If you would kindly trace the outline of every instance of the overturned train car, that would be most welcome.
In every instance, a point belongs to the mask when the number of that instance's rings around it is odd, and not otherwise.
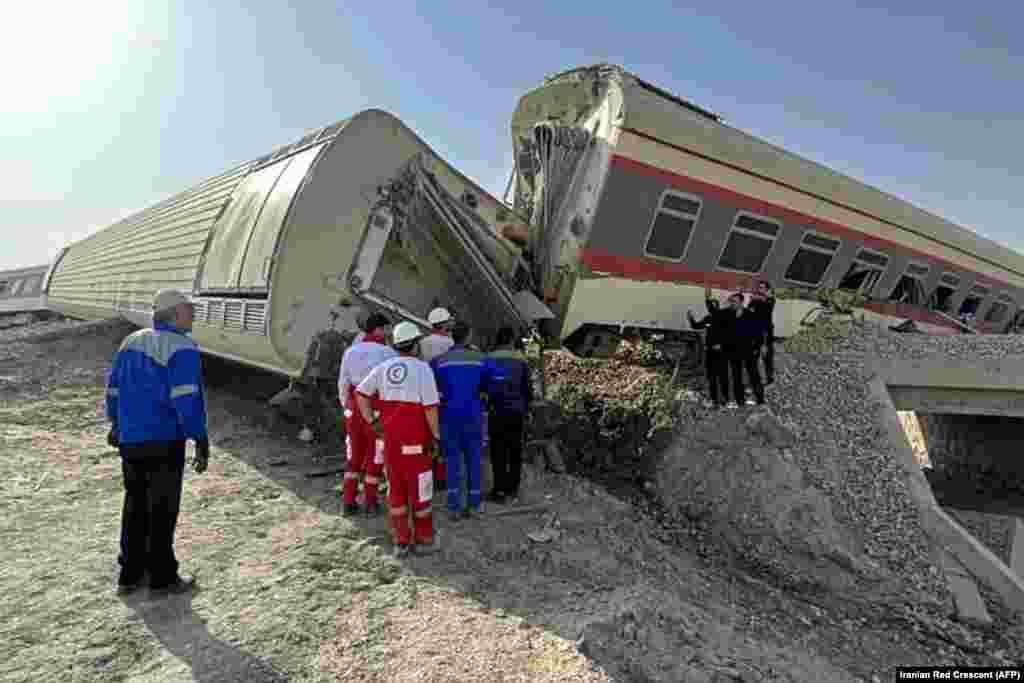
[[[435,305],[450,306],[485,339],[503,325],[526,329],[547,311],[539,301],[521,247],[501,234],[519,234],[525,229],[523,220],[441,159],[399,119],[381,110],[368,110],[310,134],[263,157],[238,166],[67,247],[57,259],[49,285],[49,306],[67,315],[82,318],[122,316],[140,325],[150,324],[152,296],[159,288],[172,287],[191,292],[198,299],[193,335],[203,351],[293,377],[300,374],[310,341],[322,329],[356,332],[359,312],[384,311],[426,325],[426,313]]]
[[[511,184],[513,207],[530,218],[534,274],[554,315],[545,330],[575,352],[598,356],[614,348],[622,332],[672,336],[686,329],[686,309],[701,310],[706,286],[716,293],[748,287],[759,277],[790,293],[776,304],[776,335],[790,336],[817,306],[816,289],[844,289],[864,296],[863,315],[893,324],[912,319],[923,332],[942,334],[1019,331],[1024,320],[1024,256],[911,205],[724,124],[718,116],[646,82],[618,66],[604,64],[561,72],[520,99],[511,124],[515,164]]]
[[[23,313],[41,313],[47,311],[47,303],[45,294],[46,282],[50,268],[49,264],[39,266],[0,271],[0,315]]]

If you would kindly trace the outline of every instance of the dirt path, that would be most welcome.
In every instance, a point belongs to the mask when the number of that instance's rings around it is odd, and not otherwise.
[[[176,546],[183,570],[197,572],[202,588],[196,595],[152,600],[145,590],[121,600],[112,591],[121,500],[120,467],[115,453],[106,445],[102,398],[109,361],[124,328],[94,325],[76,336],[68,323],[45,323],[0,333],[0,638],[8,655],[0,659],[0,680],[205,681],[534,681],[843,681],[885,679],[894,664],[935,664],[945,657],[963,661],[995,643],[972,632],[941,633],[908,607],[789,594],[757,578],[701,558],[697,538],[685,530],[662,528],[647,514],[583,480],[526,469],[525,503],[541,509],[449,525],[443,515],[438,522],[444,551],[434,556],[392,561],[385,519],[351,521],[339,516],[336,476],[313,478],[309,451],[290,430],[273,429],[262,406],[276,380],[218,366],[209,406],[214,445],[209,472],[201,476],[187,473]],[[50,331],[51,337],[27,342],[24,335]]]

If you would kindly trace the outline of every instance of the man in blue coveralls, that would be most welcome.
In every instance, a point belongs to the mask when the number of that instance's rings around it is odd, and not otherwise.
[[[451,333],[454,344],[448,351],[431,361],[441,399],[440,415],[442,446],[447,462],[448,508],[450,518],[469,517],[480,512],[481,501],[480,478],[482,441],[483,437],[481,392],[487,378],[483,354],[466,348],[470,330],[466,323],[459,321],[454,326]],[[468,478],[468,501],[463,501],[461,489],[463,478]]]
[[[139,588],[148,572],[150,590],[155,594],[182,593],[194,588],[194,577],[180,575],[173,547],[173,538],[179,512],[187,440],[194,440],[197,451],[193,465],[197,474],[206,470],[209,454],[206,404],[199,349],[188,335],[192,328],[194,311],[192,301],[179,290],[165,289],[157,293],[154,303],[153,327],[135,331],[123,341],[114,361],[107,388],[107,415],[113,424],[107,442],[120,450],[125,493],[121,530],[120,575],[117,582],[117,593],[126,594]]]

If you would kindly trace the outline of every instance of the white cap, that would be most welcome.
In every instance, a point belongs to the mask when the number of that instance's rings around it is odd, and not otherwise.
[[[158,312],[171,309],[181,304],[190,304],[194,303],[193,299],[179,290],[173,289],[164,289],[157,292],[154,301],[154,312]]]
[[[424,336],[420,329],[414,323],[407,321],[403,321],[397,324],[393,331],[393,342],[396,346],[416,340]]]
[[[446,308],[439,307],[430,311],[427,318],[429,323],[434,326],[440,325],[452,319],[452,316]]]

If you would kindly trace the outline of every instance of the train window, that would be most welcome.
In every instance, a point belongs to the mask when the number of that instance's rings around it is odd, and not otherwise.
[[[7,281],[0,281],[0,295],[5,294],[9,288],[10,283]]]
[[[718,262],[717,268],[753,274],[761,271],[778,235],[781,225],[773,220],[740,211],[734,220]]]
[[[923,287],[923,280],[929,272],[929,266],[922,264],[910,263],[888,299],[893,302],[920,305],[926,303],[927,297]]]
[[[784,278],[790,281],[812,286],[817,285],[821,282],[840,245],[839,240],[811,232],[807,232],[804,236],[797,252],[786,271]]]
[[[1014,305],[1013,298],[1004,293],[999,295],[986,314],[984,318],[984,322],[998,323],[1003,321],[1011,309]]]
[[[658,258],[676,261],[682,260],[698,219],[702,203],[699,198],[667,191],[662,196],[648,233],[644,249],[646,255]]]
[[[847,272],[840,281],[838,288],[857,292],[865,296],[870,296],[873,289],[884,273],[888,265],[889,258],[884,254],[861,248]]]
[[[960,277],[951,273],[946,273],[941,276],[938,286],[932,294],[929,303],[929,307],[933,310],[948,313],[952,303],[952,299],[960,285]]]
[[[963,316],[972,316],[976,315],[983,301],[988,295],[990,290],[986,286],[975,284],[970,290],[967,296],[962,303],[959,310],[958,315]]]

